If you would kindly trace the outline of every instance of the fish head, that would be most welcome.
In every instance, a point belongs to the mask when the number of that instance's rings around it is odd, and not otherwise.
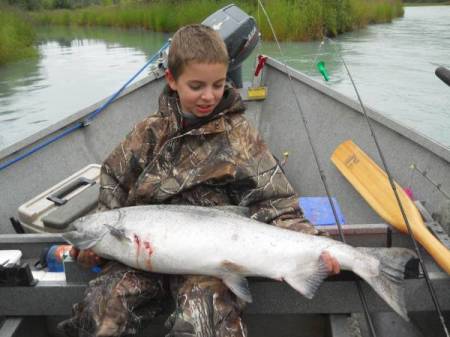
[[[118,212],[113,210],[113,211],[100,212],[80,217],[71,223],[70,227],[80,232],[83,232],[95,234],[103,233],[105,229],[105,225],[116,226],[119,218]]]
[[[112,231],[110,230],[116,228],[120,225],[121,214],[119,210],[110,210],[112,211],[100,212],[81,217],[73,221],[69,226],[70,231],[62,234],[64,239],[79,249],[87,249],[91,248],[108,233]]]

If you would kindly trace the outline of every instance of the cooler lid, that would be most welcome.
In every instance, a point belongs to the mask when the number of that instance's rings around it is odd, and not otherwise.
[[[9,264],[16,264],[20,263],[20,260],[22,256],[22,252],[19,250],[0,250],[0,266],[3,266]]]

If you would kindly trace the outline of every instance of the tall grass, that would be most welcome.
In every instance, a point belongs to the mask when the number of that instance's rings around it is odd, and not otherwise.
[[[334,36],[340,33],[363,27],[370,23],[388,22],[395,18],[403,15],[403,6],[401,0],[263,0],[264,5],[270,17],[278,36],[282,40],[308,40],[321,38],[324,34]],[[37,23],[53,25],[106,26],[129,28],[138,27],[155,31],[171,32],[185,24],[200,22],[210,14],[230,2],[223,0],[196,0],[172,1],[154,0],[147,3],[131,3],[125,5],[107,6],[93,6],[76,10],[62,10],[44,11],[33,14]],[[257,0],[238,0],[234,2],[248,13],[259,19],[258,24],[264,39],[272,39],[270,28],[262,12],[257,10]]]
[[[9,62],[36,55],[36,51],[33,45],[35,38],[35,34],[33,29],[29,22],[30,20],[24,17],[24,14],[8,7],[0,7],[0,65]]]
[[[296,0],[292,1],[286,0],[278,1],[267,1],[266,9],[271,17],[273,24],[278,36],[282,40],[299,40],[303,41],[321,38],[323,35],[332,36],[364,27],[371,23],[380,23],[391,22],[394,18],[402,16],[404,14],[402,2],[395,0]],[[266,20],[261,19],[259,26],[262,33],[266,38],[270,38],[272,34]]]

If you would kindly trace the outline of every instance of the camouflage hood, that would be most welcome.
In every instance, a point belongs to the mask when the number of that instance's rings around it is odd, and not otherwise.
[[[223,97],[219,104],[209,116],[202,118],[185,118],[182,113],[180,107],[181,106],[177,92],[170,89],[170,88],[167,84],[159,98],[159,108],[157,114],[164,118],[172,119],[172,125],[175,126],[176,132],[185,131],[199,127],[226,114],[241,113],[245,113],[245,106],[239,94],[231,87],[226,87]]]

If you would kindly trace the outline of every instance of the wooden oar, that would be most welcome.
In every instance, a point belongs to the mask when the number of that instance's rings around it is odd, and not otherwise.
[[[350,140],[348,140],[338,146],[332,155],[331,160],[338,169],[368,203],[385,221],[404,233],[408,232],[407,228],[388,178],[385,172],[365,153],[355,144]],[[395,182],[397,191],[411,228],[417,241],[423,246],[439,265],[450,275],[450,252],[425,226],[421,216],[415,205],[402,188]]]

